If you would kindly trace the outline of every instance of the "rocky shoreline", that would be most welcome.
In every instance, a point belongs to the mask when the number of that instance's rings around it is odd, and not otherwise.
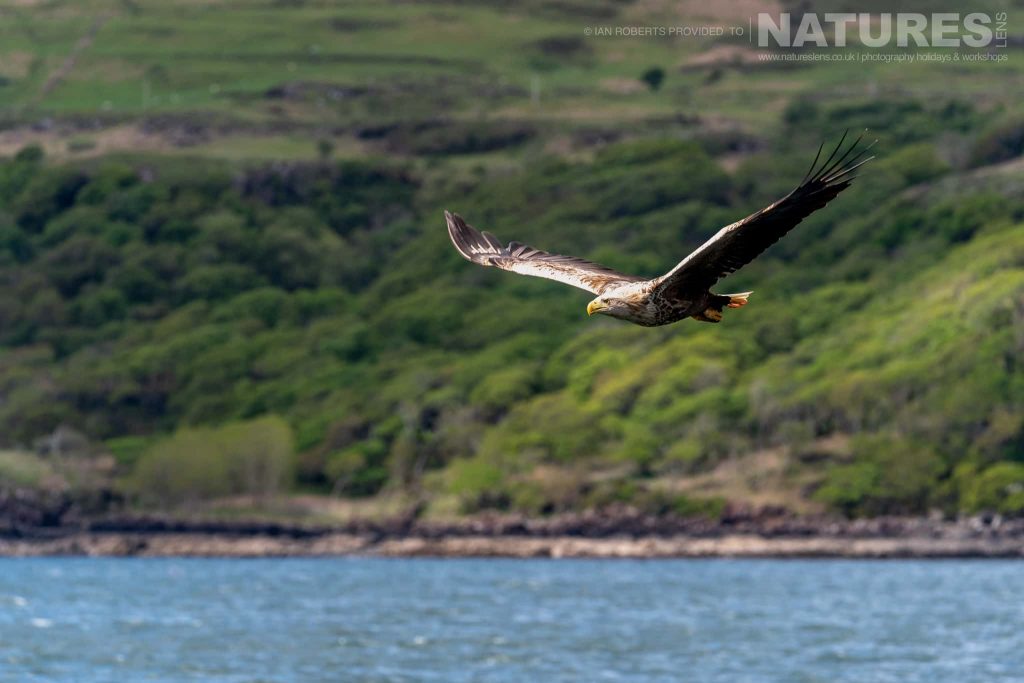
[[[60,526],[9,526],[0,529],[0,556],[280,557],[358,555],[392,557],[494,557],[693,558],[697,557],[864,558],[1024,558],[1024,520],[982,516],[951,520],[933,518],[887,517],[862,520],[794,516],[776,511],[725,515],[721,520],[650,516],[627,510],[574,513],[536,519],[507,515],[491,515],[447,522],[425,521],[411,517],[380,521],[355,521],[332,527],[250,521],[221,521],[144,516],[109,517]]]

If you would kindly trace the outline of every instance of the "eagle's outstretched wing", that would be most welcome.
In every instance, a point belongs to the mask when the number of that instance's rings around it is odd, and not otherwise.
[[[445,215],[451,240],[461,255],[479,265],[496,267],[514,272],[559,281],[598,294],[605,290],[609,285],[641,281],[647,279],[620,273],[606,267],[580,258],[552,254],[515,242],[503,247],[499,240],[489,233],[479,231],[469,225],[458,215],[446,211]]]
[[[671,297],[695,290],[705,291],[722,278],[748,263],[777,241],[811,213],[823,207],[851,184],[854,176],[850,175],[855,169],[873,158],[861,159],[875,143],[857,150],[863,134],[846,149],[841,150],[846,138],[846,133],[828,158],[818,167],[823,145],[819,150],[808,172],[798,187],[780,200],[737,222],[725,227],[659,279],[655,292],[663,296]]]

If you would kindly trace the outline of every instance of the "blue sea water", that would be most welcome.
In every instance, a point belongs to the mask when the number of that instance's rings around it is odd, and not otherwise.
[[[304,682],[601,682],[896,682],[961,683],[1024,680],[1024,564],[1008,561],[846,561],[742,560],[612,561],[565,560],[253,559],[0,559],[0,681],[134,682],[143,681]]]

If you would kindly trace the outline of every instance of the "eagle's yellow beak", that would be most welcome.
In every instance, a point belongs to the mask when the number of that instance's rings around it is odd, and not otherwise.
[[[587,310],[588,316],[592,315],[596,312],[606,309],[608,306],[602,302],[595,300],[588,303]]]

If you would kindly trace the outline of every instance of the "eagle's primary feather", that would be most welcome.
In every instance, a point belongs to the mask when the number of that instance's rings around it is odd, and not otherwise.
[[[798,187],[777,202],[721,230],[667,273],[654,279],[624,274],[584,259],[547,253],[515,242],[505,246],[490,233],[478,231],[456,214],[445,212],[450,238],[461,255],[475,263],[554,280],[586,290],[599,296],[588,307],[588,313],[599,312],[647,326],[663,325],[688,317],[718,323],[723,308],[744,306],[749,294],[720,295],[710,292],[710,287],[752,260],[777,241],[811,213],[823,207],[851,184],[853,171],[874,157],[863,158],[872,145],[860,147],[861,136],[844,150],[845,134],[832,152],[819,166],[822,146]]]
[[[499,240],[486,231],[481,232],[469,225],[459,215],[445,212],[450,238],[458,251],[467,259],[480,265],[493,266],[522,274],[551,279],[599,294],[612,284],[642,281],[641,277],[626,275],[596,263],[579,258],[548,253],[516,242],[503,247]]]

